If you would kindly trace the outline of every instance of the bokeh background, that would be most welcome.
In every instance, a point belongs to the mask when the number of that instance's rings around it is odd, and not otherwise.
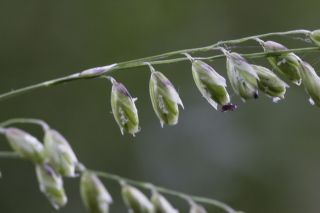
[[[320,213],[320,176],[319,109],[310,106],[303,89],[292,86],[288,92],[285,100],[277,104],[262,95],[260,100],[243,103],[236,97],[232,97],[240,106],[236,112],[228,113],[216,112],[201,96],[193,83],[189,62],[155,67],[169,77],[178,89],[186,107],[181,113],[179,126],[162,128],[153,112],[149,98],[148,89],[149,72],[147,68],[128,69],[114,73],[114,77],[124,83],[133,95],[139,98],[137,105],[139,109],[142,131],[134,138],[128,135],[122,136],[110,112],[110,84],[103,80],[81,81],[53,88],[41,90],[0,102],[0,121],[15,117],[32,117],[44,119],[67,137],[81,161],[92,169],[102,170],[197,195],[211,197],[225,202],[237,209],[250,213]],[[203,46],[222,40],[236,38],[254,34],[303,28],[310,29],[319,28],[319,0],[296,1],[288,0],[272,0],[264,1],[244,0],[240,1],[210,0],[185,1],[159,0],[116,1],[104,0],[87,1],[81,0],[55,1],[43,0],[0,0],[0,93],[46,80],[70,74],[84,69],[180,49]],[[0,181],[0,213],[28,212],[32,213],[55,212],[38,189],[33,167],[30,163],[19,160],[0,159],[0,166],[3,177]],[[69,204],[60,213],[80,213],[85,212],[79,196],[78,179],[73,180],[67,179],[65,184],[69,198]],[[113,212],[126,212],[119,194],[119,186],[114,182],[104,181],[114,198]],[[291,47],[302,46],[303,42],[284,37],[278,40]],[[225,75],[224,60],[211,63],[220,73]],[[184,201],[167,197],[185,212],[188,206]],[[317,68],[318,54],[303,55]],[[41,138],[40,128],[21,126]],[[253,51],[255,43],[238,49],[239,53]],[[1,150],[11,150],[2,136],[0,146]],[[207,206],[208,212],[221,212],[215,208]],[[265,64],[264,60],[252,61]]]

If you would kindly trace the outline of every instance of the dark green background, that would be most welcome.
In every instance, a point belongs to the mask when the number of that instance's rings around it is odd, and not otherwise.
[[[115,73],[114,77],[124,83],[133,95],[139,98],[138,105],[142,129],[135,139],[127,135],[122,136],[110,112],[110,85],[103,80],[82,81],[50,89],[41,90],[5,101],[0,103],[0,121],[15,117],[32,117],[44,119],[68,138],[81,161],[91,168],[110,172],[139,180],[143,180],[185,192],[219,199],[238,209],[251,213],[320,213],[320,176],[319,109],[309,105],[303,89],[291,86],[285,100],[276,105],[263,96],[258,100],[242,104],[237,97],[234,101],[240,103],[240,109],[233,113],[221,113],[214,110],[200,95],[193,83],[189,62],[155,67],[169,77],[178,89],[186,108],[181,114],[179,126],[162,128],[152,110],[148,92],[149,71],[145,68],[128,69]],[[303,28],[310,29],[319,29],[319,10],[320,4],[319,0],[294,1],[290,0],[248,1],[203,0],[191,1],[157,0],[94,0],[90,1],[78,0],[0,0],[0,93],[89,68],[174,50],[206,45],[223,40],[261,33]],[[4,177],[0,181],[0,213],[32,213],[55,212],[39,192],[32,164],[19,160],[0,159],[0,167]],[[85,212],[79,197],[78,180],[65,180],[70,203],[59,212],[78,213]],[[126,212],[120,197],[118,184],[106,180],[106,184],[114,198],[113,212]],[[225,74],[224,60],[212,63],[221,74]],[[282,39],[289,47],[298,47],[302,42]],[[187,204],[168,196],[180,209],[186,209]],[[41,133],[38,128],[23,126],[39,137]],[[2,136],[0,146],[1,150],[10,150]],[[315,62],[319,56],[313,55],[310,62]],[[220,212],[215,209],[207,207],[209,212]],[[240,51],[253,51],[248,47]]]

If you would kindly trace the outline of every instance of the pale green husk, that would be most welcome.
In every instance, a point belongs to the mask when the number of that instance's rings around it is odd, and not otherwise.
[[[71,177],[75,176],[75,169],[78,163],[78,160],[75,154],[67,140],[58,132],[57,131],[52,129],[49,129],[45,131],[44,143],[45,144],[46,156],[51,164],[55,170],[63,176],[66,176]]]
[[[91,173],[92,172],[84,172],[81,177],[80,183],[80,187],[81,197],[84,204],[87,209],[90,213],[108,213],[109,211],[109,207],[112,202],[112,197],[104,186],[103,184],[96,175]]]
[[[155,208],[155,212],[158,213],[178,213],[179,211],[173,207],[167,199],[157,192],[153,192],[151,199],[151,201]]]
[[[314,30],[316,31],[312,31],[310,35],[311,40],[318,46],[320,46],[320,30]]]
[[[253,68],[251,64],[250,64],[240,55],[236,53],[228,53],[227,56],[227,73],[232,87],[235,92],[235,93],[241,97],[243,101],[254,98],[257,98],[258,92],[258,84],[259,78],[257,74]]]
[[[204,207],[203,207],[199,205],[194,203],[193,205],[192,203],[189,213],[207,213],[207,212]]]
[[[36,166],[36,173],[39,185],[40,191],[45,194],[48,199],[52,205],[55,209],[59,209],[67,204],[67,197],[64,190],[62,176],[55,171],[54,170],[49,164],[39,164],[37,165]]]
[[[320,107],[320,78],[312,66],[306,62],[301,61],[301,72],[302,82],[304,86],[307,93],[310,97],[309,101],[313,106],[314,104],[319,107]]]
[[[132,98],[131,96],[123,84],[119,83],[114,80],[112,82],[111,102],[112,112],[116,121],[120,128],[121,132],[121,133],[126,132],[131,134],[134,135],[140,131],[139,122],[138,111],[135,104],[136,98]]]
[[[299,61],[301,60],[296,54],[292,53],[285,53],[278,55],[268,56],[267,58],[269,62],[273,68],[287,79],[297,85],[300,85],[301,83],[300,69],[300,65]],[[265,50],[265,52],[269,52],[282,51],[287,50],[287,48],[281,44],[277,43],[273,41],[267,41],[262,43],[263,46]]]
[[[281,99],[284,99],[286,91],[286,90],[289,86],[276,75],[270,70],[267,68],[260,66],[256,65],[252,65],[258,75],[259,79],[258,83],[259,89],[274,100],[275,102]]]
[[[5,134],[8,141],[13,150],[21,157],[32,161],[35,163],[40,163],[44,162],[45,158],[44,153],[44,148],[42,144],[38,139],[26,132],[22,130],[15,128],[8,128],[5,130]]]
[[[170,125],[176,125],[178,122],[179,114],[179,110],[178,105],[180,105],[183,109],[183,105],[178,93],[170,81],[162,73],[157,71],[153,71],[150,78],[149,87],[150,96],[153,108],[156,114],[160,121],[161,125],[165,124]]]
[[[124,202],[128,208],[132,213],[156,213],[153,205],[145,195],[140,191],[136,188],[128,185],[124,185],[122,188],[122,195]]]
[[[225,78],[224,78],[220,75],[210,66],[202,61],[198,60],[194,60],[192,63],[192,72],[195,83],[200,92],[205,99],[206,99],[216,110],[218,105],[225,105],[229,103],[230,102],[230,98],[226,88],[227,87]]]

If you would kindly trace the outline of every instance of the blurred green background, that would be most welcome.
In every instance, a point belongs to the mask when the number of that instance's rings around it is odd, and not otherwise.
[[[110,84],[103,80],[80,81],[54,88],[41,90],[1,102],[0,121],[15,117],[32,117],[44,119],[52,126],[62,132],[72,145],[81,161],[90,168],[114,173],[138,180],[143,180],[184,192],[218,199],[248,213],[311,213],[320,212],[320,176],[319,109],[309,105],[303,89],[292,86],[288,92],[285,101],[275,104],[265,97],[243,104],[235,96],[233,100],[241,105],[238,111],[231,113],[221,113],[214,110],[201,96],[193,83],[189,62],[155,67],[169,77],[178,89],[186,107],[181,113],[179,126],[162,128],[152,110],[148,92],[149,72],[147,68],[140,68],[125,70],[114,73],[114,77],[125,84],[132,94],[137,97],[142,130],[135,138],[127,135],[122,136],[110,112]],[[206,45],[222,40],[236,38],[254,34],[303,28],[310,29],[319,28],[319,15],[320,0],[297,1],[287,0],[256,1],[252,0],[233,1],[219,0],[178,1],[168,0],[142,0],[138,1],[120,0],[97,0],[91,1],[77,0],[59,1],[37,0],[0,0],[0,7],[0,89],[1,93],[42,81],[70,74],[84,69],[175,50]],[[0,181],[0,213],[28,212],[32,213],[55,212],[38,189],[32,164],[19,160],[0,159],[0,166],[3,177]],[[85,212],[79,196],[78,180],[65,180],[69,203],[60,213],[80,213]],[[114,198],[113,212],[126,212],[119,194],[119,187],[115,182],[104,181]],[[284,38],[280,41],[291,47],[299,47],[303,42]],[[224,60],[211,63],[221,74],[225,74]],[[167,197],[186,213],[187,204],[177,199]],[[40,130],[36,127],[22,126],[38,136],[42,137]],[[317,67],[318,55],[304,55]],[[2,136],[0,150],[10,150]],[[214,208],[208,207],[208,212],[221,212]],[[253,51],[249,47],[238,50],[248,52]]]

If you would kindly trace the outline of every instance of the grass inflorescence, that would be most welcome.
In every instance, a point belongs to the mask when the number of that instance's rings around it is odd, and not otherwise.
[[[53,207],[57,210],[64,207],[68,202],[67,192],[65,191],[64,182],[64,177],[73,178],[78,178],[80,175],[80,194],[84,205],[88,212],[95,213],[108,213],[113,202],[112,195],[110,194],[100,178],[116,181],[120,186],[124,203],[130,212],[138,213],[142,212],[149,213],[155,213],[159,212],[170,213],[175,213],[179,212],[163,195],[165,194],[178,197],[190,203],[190,212],[194,211],[195,206],[200,206],[198,203],[213,205],[230,213],[235,213],[237,212],[226,204],[216,200],[194,196],[157,186],[146,182],[136,181],[106,172],[94,171],[87,168],[79,161],[70,144],[60,133],[53,129],[42,120],[23,118],[9,120],[0,124],[1,132],[7,139],[14,152],[0,152],[0,158],[20,158],[31,162],[34,164],[40,191],[45,195]],[[20,129],[8,127],[18,123],[27,123],[41,125],[44,132],[44,136],[43,140],[39,140],[34,136]],[[139,188],[145,189],[150,191],[151,197],[147,197]],[[201,207],[204,213],[206,211]]]
[[[124,85],[110,76],[114,71],[137,67],[148,66],[151,72],[150,76],[149,89],[152,106],[159,120],[161,125],[174,125],[178,123],[180,107],[184,107],[181,99],[172,82],[161,72],[153,66],[164,64],[170,64],[184,61],[191,62],[191,69],[194,82],[200,93],[213,108],[223,112],[237,110],[237,104],[232,100],[227,87],[229,83],[233,91],[244,102],[253,99],[257,99],[262,92],[276,102],[285,99],[285,95],[290,84],[298,86],[303,85],[311,104],[320,107],[320,77],[312,66],[297,54],[302,53],[320,51],[320,30],[311,31],[305,30],[294,30],[292,31],[269,33],[220,42],[204,47],[180,50],[162,54],[85,70],[71,75],[47,81],[8,92],[0,95],[0,101],[42,88],[55,86],[79,80],[88,80],[101,77],[109,80],[112,84],[111,95],[111,106],[114,117],[122,133],[137,134],[140,130],[138,111],[135,104],[137,98],[132,97]],[[40,190],[48,199],[54,208],[59,209],[65,206],[69,200],[63,184],[64,177],[74,178],[81,177],[80,186],[81,195],[84,205],[90,213],[106,213],[110,211],[110,207],[114,200],[100,179],[101,178],[117,181],[120,185],[124,203],[130,212],[139,213],[139,212],[152,213],[160,212],[167,213],[175,213],[180,212],[163,195],[172,195],[183,199],[190,204],[190,212],[206,212],[205,208],[198,203],[213,205],[230,213],[238,212],[226,204],[213,199],[194,196],[150,184],[129,179],[113,174],[87,169],[79,160],[66,138],[61,133],[51,128],[45,121],[34,119],[12,119],[0,124],[0,134],[4,135],[14,152],[0,152],[0,157],[9,158],[20,158],[33,162],[35,168]],[[264,40],[270,36],[296,35],[313,46],[298,48],[288,48],[274,40]],[[29,133],[11,126],[18,123],[27,123],[40,125],[44,132],[44,140],[39,140]],[[255,40],[261,47],[261,52],[249,53],[239,53],[233,50],[233,45],[242,43]],[[226,78],[209,63],[217,59],[226,59]],[[266,67],[250,62],[255,58],[265,58],[269,63],[271,67]],[[150,190],[151,198],[145,195],[139,188]],[[201,57],[197,56],[201,52]]]

